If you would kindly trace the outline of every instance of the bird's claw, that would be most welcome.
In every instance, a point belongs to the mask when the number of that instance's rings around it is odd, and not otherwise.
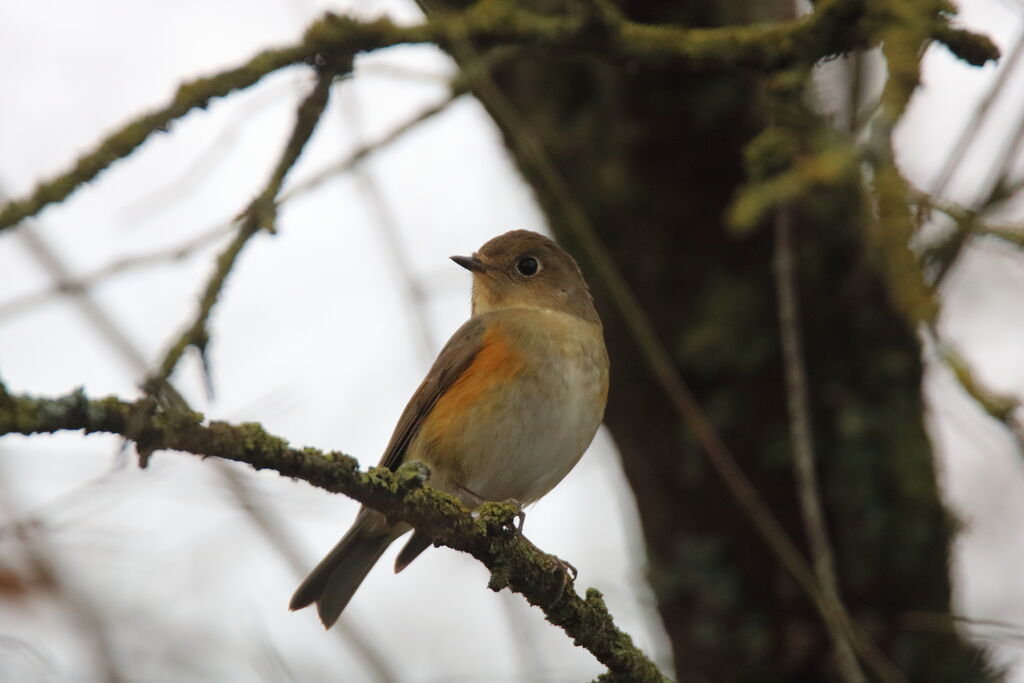
[[[561,576],[561,584],[555,599],[551,602],[549,606],[553,606],[561,600],[565,593],[566,588],[570,582],[575,582],[578,575],[577,569],[570,563],[555,556],[551,556],[556,564]]]
[[[578,576],[578,571],[575,566],[568,562],[559,558],[556,558],[557,562],[560,564],[564,574],[567,576],[571,574],[571,579],[574,583]]]
[[[513,518],[509,522],[511,529],[515,535],[522,536],[526,517],[526,515],[521,506],[519,506],[519,510]],[[517,525],[514,520],[519,520]]]
[[[504,525],[507,530],[515,536],[520,537],[523,535],[523,531],[526,515],[523,509],[523,505],[514,499],[509,499],[502,502],[504,504],[513,506],[516,510],[514,516],[508,519]],[[518,520],[518,525],[515,521]]]

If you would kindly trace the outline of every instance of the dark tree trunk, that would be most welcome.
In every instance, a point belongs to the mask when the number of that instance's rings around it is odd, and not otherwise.
[[[725,225],[725,212],[743,178],[743,148],[765,123],[758,75],[735,71],[688,71],[669,64],[612,61],[598,56],[524,50],[494,74],[501,91],[536,137],[657,327],[661,339],[731,450],[800,547],[807,549],[795,492],[772,269],[773,239],[768,226],[744,238],[733,237]],[[844,603],[910,681],[974,681],[986,678],[977,650],[951,636],[912,632],[903,612],[949,610],[948,552],[952,529],[937,495],[932,453],[922,425],[920,348],[913,332],[892,307],[880,278],[863,257],[860,221],[864,211],[857,186],[823,196],[798,211],[797,260],[805,345],[819,469]],[[636,497],[648,551],[649,573],[681,680],[818,681],[836,678],[831,642],[811,602],[789,577],[720,482],[655,381],[594,272],[588,272],[605,324],[612,365],[612,386],[606,418]],[[563,204],[519,144],[491,95],[477,92],[505,131],[507,142],[561,242],[574,249]],[[622,8],[634,20],[702,25],[745,21],[750,18],[727,14],[728,3],[659,3],[629,0]]]

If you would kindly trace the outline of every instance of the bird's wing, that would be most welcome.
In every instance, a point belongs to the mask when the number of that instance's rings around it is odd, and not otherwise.
[[[404,409],[380,462],[380,466],[395,470],[403,463],[408,446],[438,400],[469,367],[480,350],[486,326],[482,319],[474,316],[457,330],[443,348],[433,366]]]

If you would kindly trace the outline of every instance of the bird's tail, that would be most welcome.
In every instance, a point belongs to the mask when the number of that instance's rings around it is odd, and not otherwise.
[[[352,527],[338,543],[311,572],[294,593],[289,606],[291,610],[297,610],[316,602],[318,614],[325,628],[331,628],[373,566],[390,544],[408,529],[389,528],[362,512]]]

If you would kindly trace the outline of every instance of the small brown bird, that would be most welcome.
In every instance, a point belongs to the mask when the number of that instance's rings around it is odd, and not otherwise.
[[[404,410],[379,465],[394,470],[403,462],[418,460],[430,466],[430,486],[450,492],[472,508],[484,501],[514,499],[524,505],[542,498],[573,468],[589,445],[603,417],[607,397],[609,364],[601,324],[588,288],[576,261],[553,241],[536,233],[520,230],[506,233],[487,242],[472,257],[456,256],[451,259],[473,273],[472,317],[452,336]],[[383,515],[363,506],[351,528],[297,589],[289,606],[294,611],[316,602],[320,618],[327,629],[334,624],[373,565],[391,543],[410,530],[409,524],[389,525]],[[398,555],[394,571],[399,572],[430,545],[430,539],[417,531]]]

